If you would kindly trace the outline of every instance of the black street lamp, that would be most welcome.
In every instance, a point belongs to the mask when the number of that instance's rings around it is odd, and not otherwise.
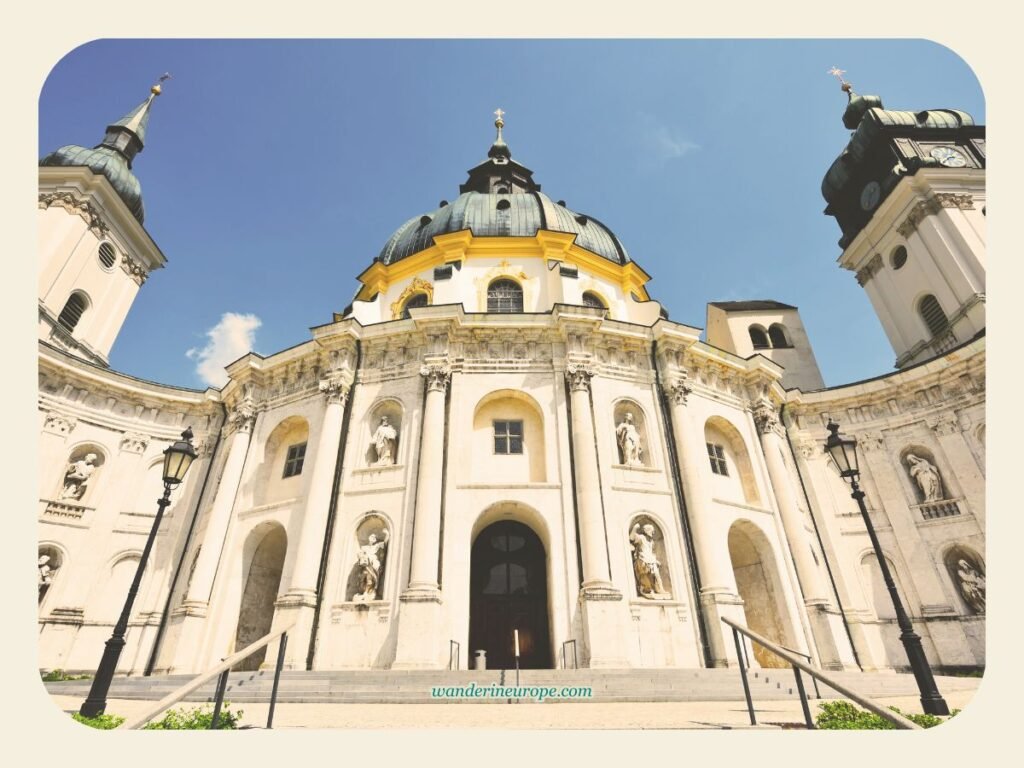
[[[163,477],[164,493],[158,501],[158,510],[141,557],[124,606],[110,638],[106,643],[102,657],[87,698],[79,710],[83,717],[96,717],[105,711],[106,699],[125,641],[125,636],[134,601],[165,509],[170,503],[169,499],[171,490],[181,483],[189,467],[198,454],[191,442],[193,435],[191,428],[187,428],[178,440],[164,451]]]
[[[850,483],[852,490],[852,497],[857,501],[879,566],[892,601],[901,633],[900,638],[903,644],[920,693],[920,699],[925,713],[936,715],[949,715],[949,708],[939,692],[922,647],[920,636],[914,632],[911,622],[904,609],[864,502],[865,494],[858,485],[859,470],[856,439],[839,436],[839,425],[830,420],[827,426],[830,434],[825,444],[825,452],[830,455],[840,471],[840,475]]]

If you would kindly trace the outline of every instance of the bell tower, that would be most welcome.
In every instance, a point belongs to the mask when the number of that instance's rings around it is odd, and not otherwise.
[[[132,172],[133,159],[143,148],[151,109],[162,88],[154,84],[147,99],[107,128],[103,142],[91,149],[68,144],[45,156],[39,163],[39,339],[96,364],[107,366],[109,352],[137,293],[151,271],[163,267],[166,259],[143,226],[144,210],[140,184]]]
[[[834,217],[842,230],[840,266],[853,272],[869,298],[895,351],[897,369],[927,361],[981,334],[985,325],[985,131],[967,112],[951,109],[934,109],[915,112],[886,110],[878,96],[859,96],[843,78],[843,70],[833,69],[849,99],[842,124],[853,132],[847,146],[830,167],[821,185],[828,215]]]

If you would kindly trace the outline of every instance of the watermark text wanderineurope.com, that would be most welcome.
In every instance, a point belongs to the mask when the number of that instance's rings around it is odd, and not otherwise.
[[[468,698],[531,699],[541,702],[548,699],[592,698],[592,687],[506,686],[495,683],[479,686],[473,681],[466,685],[454,686],[435,686],[431,688],[431,697],[436,698]]]

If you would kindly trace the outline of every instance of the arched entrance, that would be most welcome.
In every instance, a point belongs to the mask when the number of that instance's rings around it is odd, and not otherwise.
[[[269,633],[271,629],[287,546],[286,534],[282,527],[275,525],[263,534],[256,547],[249,567],[241,602],[234,649],[239,651]],[[234,668],[236,671],[257,670],[265,659],[266,647],[238,663]],[[258,537],[262,532],[258,529],[249,536]]]
[[[541,540],[527,525],[513,521],[501,521],[488,526],[478,536],[472,547],[470,587],[470,653],[480,649],[487,650],[487,667],[497,669],[509,669],[515,667],[513,632],[518,629],[521,669],[551,668],[551,653],[549,636],[546,554]]]
[[[743,601],[743,608],[746,624],[753,631],[781,645],[793,647],[787,636],[784,603],[785,598],[779,578],[770,544],[764,534],[754,524],[739,520],[729,529],[728,546],[739,596]],[[788,667],[788,664],[756,643],[752,643],[754,656],[761,667]]]

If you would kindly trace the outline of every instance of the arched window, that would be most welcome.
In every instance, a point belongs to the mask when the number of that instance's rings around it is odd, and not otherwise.
[[[776,323],[770,326],[768,333],[772,347],[777,348],[782,348],[791,347],[785,327],[782,324]]]
[[[918,307],[919,312],[933,338],[939,336],[946,332],[949,328],[948,319],[934,295],[928,294],[920,300]]]
[[[488,289],[487,300],[487,311],[501,313],[523,313],[523,294],[521,286],[513,280],[507,279],[498,279],[491,283]]]
[[[596,293],[589,291],[583,293],[582,298],[582,304],[587,307],[602,309],[607,309],[601,298]]]
[[[763,327],[756,325],[752,325],[749,329],[749,333],[754,349],[765,349],[771,346],[769,342],[768,335]]]
[[[84,294],[80,292],[75,292],[68,299],[58,317],[58,322],[69,331],[74,331],[83,314],[88,307],[88,300]]]
[[[408,299],[404,306],[403,310],[402,319],[410,319],[410,309],[429,306],[429,301],[426,293],[417,293]]]

